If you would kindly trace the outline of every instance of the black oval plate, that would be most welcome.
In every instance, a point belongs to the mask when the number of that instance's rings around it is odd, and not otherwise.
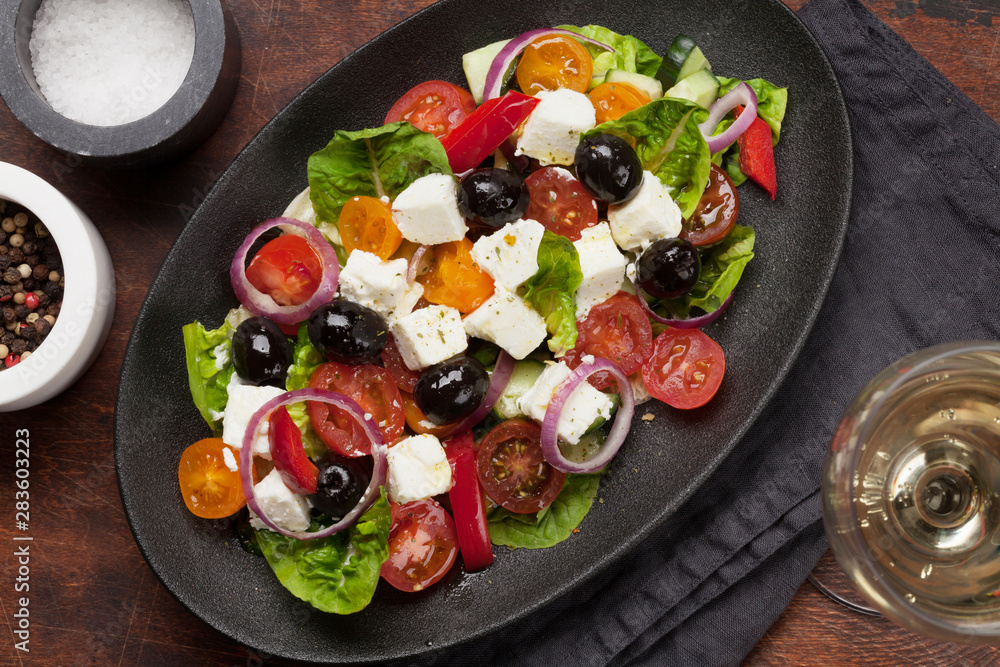
[[[379,661],[452,645],[496,629],[528,613],[590,577],[634,546],[693,492],[741,438],[781,382],[814,322],[837,262],[847,222],[852,180],[852,147],[846,108],[830,64],[804,26],[779,0],[637,1],[633,2],[493,0],[486,12],[478,0],[443,0],[376,38],[319,78],[262,130],[225,172],[171,250],[141,310],[125,356],[117,400],[115,455],[123,504],[140,549],[161,581],[184,606],[221,632],[254,649],[290,658],[341,663]],[[685,413],[651,402],[638,410],[657,415],[652,423],[639,423],[613,465],[613,485],[605,483],[580,535],[547,550],[497,550],[496,564],[482,575],[457,574],[425,593],[406,595],[382,584],[367,610],[346,618],[317,612],[285,591],[262,559],[241,551],[228,521],[210,522],[192,516],[181,501],[175,470],[183,448],[208,433],[188,394],[180,326],[196,319],[216,327],[235,300],[228,281],[228,266],[235,249],[256,222],[275,216],[306,184],[306,160],[338,130],[378,126],[392,103],[414,84],[431,78],[464,83],[460,58],[463,53],[529,29],[563,23],[603,25],[638,37],[662,54],[679,31],[696,39],[720,74],[750,78],[759,76],[790,87],[789,107],[777,153],[779,199],[772,203],[754,183],[741,187],[741,221],[757,230],[756,252],[729,311],[709,332],[726,350],[728,368],[722,388],[707,408]],[[357,81],[378,82],[358,94]]]

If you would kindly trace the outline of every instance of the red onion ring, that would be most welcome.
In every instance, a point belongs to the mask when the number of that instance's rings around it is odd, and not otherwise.
[[[708,325],[715,321],[729,306],[733,298],[733,292],[731,292],[719,307],[711,312],[700,316],[686,319],[669,319],[661,316],[654,312],[642,295],[642,291],[637,283],[633,282],[639,302],[649,317],[658,323],[681,329],[697,329]]]
[[[750,86],[742,82],[710,106],[708,119],[698,126],[708,144],[710,153],[715,153],[727,147],[739,138],[749,127],[757,116],[758,102],[756,94]],[[741,113],[732,125],[719,135],[712,136],[722,118],[739,105],[744,106],[746,113]]]
[[[541,445],[545,460],[556,469],[568,473],[589,473],[594,472],[607,465],[619,450],[629,431],[635,407],[634,393],[628,378],[616,363],[604,358],[596,358],[593,362],[580,364],[557,388],[547,410],[541,426]],[[579,463],[568,460],[563,454],[558,444],[558,422],[567,401],[575,389],[589,377],[600,371],[609,371],[614,378],[620,391],[621,403],[610,432],[600,450],[588,460]]]
[[[291,218],[274,218],[263,223],[250,232],[238,249],[231,264],[229,273],[232,286],[239,301],[255,315],[268,317],[278,324],[292,325],[303,321],[319,306],[330,301],[336,293],[339,276],[339,266],[334,249],[318,229],[311,225]],[[294,228],[299,235],[305,238],[311,247],[319,256],[323,269],[322,279],[315,292],[302,304],[295,306],[280,306],[269,296],[259,291],[250,283],[245,274],[246,257],[255,241],[268,231],[278,226]]]
[[[508,70],[515,59],[534,38],[550,34],[570,36],[578,40],[589,43],[613,53],[617,52],[612,47],[572,31],[558,28],[543,28],[526,32],[510,40],[493,59],[486,76],[483,99],[485,101],[499,96],[502,88],[504,75]]]
[[[493,370],[487,392],[482,403],[451,432],[451,437],[469,430],[483,419],[493,408],[505,389],[513,372],[515,361],[507,352],[501,349]]]
[[[421,267],[425,262],[426,253],[431,249],[431,246],[425,245],[421,245],[415,251],[408,264],[406,279],[408,284],[412,285],[415,281],[420,272]]]
[[[363,409],[352,399],[342,394],[323,389],[307,388],[284,393],[267,402],[253,414],[245,431],[239,456],[240,477],[244,494],[249,508],[272,530],[286,536],[301,540],[319,539],[336,533],[352,525],[358,517],[370,508],[380,495],[379,487],[385,485],[387,472],[387,449],[383,435],[372,418],[366,417]],[[351,415],[362,427],[370,440],[374,466],[370,483],[357,505],[338,522],[317,532],[296,532],[286,530],[278,526],[263,512],[256,498],[252,476],[252,445],[260,424],[276,408],[306,400],[318,401],[336,406]]]

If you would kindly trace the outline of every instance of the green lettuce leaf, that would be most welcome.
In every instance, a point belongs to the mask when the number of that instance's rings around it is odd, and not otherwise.
[[[583,279],[578,252],[569,239],[546,230],[537,252],[538,272],[524,283],[526,290],[524,298],[545,318],[547,330],[551,336],[548,342],[549,348],[557,358],[575,346],[577,335],[575,312],[575,294]]]
[[[303,322],[300,326],[293,352],[293,363],[289,368],[286,380],[286,390],[291,391],[306,388],[313,371],[320,365],[327,361],[313,345],[307,333],[307,323]],[[325,453],[327,448],[312,426],[307,411],[307,405],[304,401],[287,406],[288,413],[301,432],[304,450],[310,458],[318,459]]]
[[[614,53],[591,44],[585,44],[593,59],[592,88],[603,81],[608,70],[619,69],[653,77],[659,69],[662,59],[656,53],[640,40],[630,35],[621,35],[605,27],[594,25],[582,26],[562,25],[557,27],[575,32],[589,38],[594,39],[615,49]]]
[[[235,368],[231,359],[231,342],[234,329],[227,320],[219,329],[208,330],[199,322],[193,322],[182,327],[189,387],[195,405],[216,436],[222,433],[222,420],[220,415],[225,409],[228,398],[227,388]]]
[[[499,507],[492,511],[488,517],[490,536],[493,544],[515,548],[537,549],[550,547],[567,539],[580,524],[589,511],[599,488],[600,473],[590,474],[569,474],[557,498],[546,508],[534,514],[516,514]]]
[[[354,196],[388,197],[393,199],[414,181],[430,173],[451,173],[447,156],[440,142],[432,135],[416,128],[408,122],[399,122],[377,128],[354,131],[337,131],[326,147],[310,156],[307,169],[311,199],[318,222],[336,224],[343,205]]]
[[[689,218],[693,213],[708,182],[711,160],[708,146],[698,126],[707,119],[709,111],[688,100],[669,98],[662,98],[626,114],[619,119],[602,124],[583,134],[584,138],[604,133],[616,134],[634,145],[644,169],[652,172],[659,178],[679,207],[684,218]]]
[[[698,281],[689,293],[683,297],[660,303],[656,310],[661,311],[665,308],[668,317],[683,318],[691,317],[692,308],[699,308],[707,313],[716,310],[735,288],[741,277],[745,267],[754,255],[753,250],[755,235],[752,228],[735,224],[734,228],[724,240],[701,253],[701,270]]]
[[[758,99],[758,116],[768,123],[772,131],[773,145],[777,145],[780,138],[781,124],[786,111],[788,95],[788,89],[776,86],[765,80],[759,78],[745,81],[753,89]],[[719,98],[740,83],[739,79],[723,77],[717,77],[720,84]]]
[[[324,612],[342,614],[354,613],[363,609],[371,600],[378,582],[381,565],[388,557],[388,537],[391,523],[389,505],[383,489],[381,497],[351,528],[327,537],[313,540],[296,540],[268,530],[256,530],[257,543],[278,579],[292,594]],[[314,523],[309,530],[314,531],[320,527]]]

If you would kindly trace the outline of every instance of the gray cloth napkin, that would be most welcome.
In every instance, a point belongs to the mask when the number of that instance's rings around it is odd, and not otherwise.
[[[943,341],[1000,338],[1000,183],[1000,128],[937,71],[856,0],[814,0],[798,14],[826,50],[843,87],[853,126],[856,168],[852,212],[841,262],[814,330],[785,383],[741,445],[692,499],[635,551],[587,585],[567,595],[532,616],[484,639],[420,659],[420,664],[537,665],[737,665],[781,613],[827,546],[822,523],[819,484],[825,450],[848,402],[879,370],[905,354]]]

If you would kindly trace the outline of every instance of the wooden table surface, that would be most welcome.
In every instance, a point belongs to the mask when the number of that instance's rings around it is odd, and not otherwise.
[[[35,409],[0,415],[0,453],[3,463],[2,515],[11,519],[0,523],[0,541],[12,545],[14,429],[30,428],[32,448],[32,550],[30,590],[30,654],[15,650],[12,633],[0,626],[0,665],[138,664],[149,665],[257,665],[270,662],[227,639],[184,610],[150,572],[133,541],[120,502],[113,465],[112,420],[117,379],[129,333],[145,294],[172,243],[213,182],[251,137],[302,88],[363,43],[428,4],[431,0],[359,0],[355,3],[254,1],[230,2],[243,43],[242,79],[232,109],[215,134],[193,154],[174,164],[140,172],[119,173],[81,168],[34,137],[0,105],[0,159],[27,168],[57,186],[87,212],[104,235],[117,269],[118,297],[114,325],[106,347],[90,371],[65,394]],[[997,650],[940,644],[903,631],[883,619],[859,615],[838,606],[805,582],[787,609],[746,659],[746,664],[997,664],[1000,658]],[[996,119],[1000,120],[997,44],[1000,39],[1000,3],[993,0],[865,0],[867,5]],[[0,603],[7,628],[14,626],[16,559],[6,549],[0,560]],[[796,10],[804,0],[786,0]]]

